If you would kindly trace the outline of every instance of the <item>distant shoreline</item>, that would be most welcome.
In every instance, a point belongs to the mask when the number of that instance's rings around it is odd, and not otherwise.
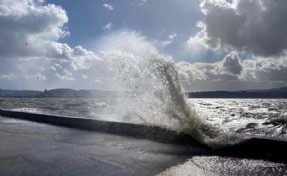
[[[125,94],[129,94],[132,92],[103,91],[105,90],[84,90],[62,89],[56,89],[40,91],[26,90],[6,90],[0,89],[0,98],[113,98],[125,95]],[[189,98],[270,98],[283,99],[287,98],[287,87],[281,87],[281,88],[261,90],[256,90],[234,91],[216,91],[194,92],[186,92],[185,95]]]
[[[285,92],[273,92],[269,91],[257,92],[253,92],[243,91],[237,92],[219,91],[215,91],[213,92],[191,92],[187,93],[188,98],[242,98],[240,99],[257,98],[279,99],[283,99],[287,98],[287,91]]]

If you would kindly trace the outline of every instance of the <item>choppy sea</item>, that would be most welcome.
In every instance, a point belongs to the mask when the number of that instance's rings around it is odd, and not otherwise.
[[[199,117],[209,124],[225,131],[232,133],[241,133],[252,136],[262,136],[286,138],[287,134],[287,99],[187,99],[194,107],[195,110]],[[78,117],[120,122],[135,123],[145,123],[139,119],[126,118],[126,116],[116,103],[115,99],[97,99],[75,98],[47,98],[43,99],[31,98],[8,98],[1,102],[0,103],[0,108],[17,111],[47,114]]]

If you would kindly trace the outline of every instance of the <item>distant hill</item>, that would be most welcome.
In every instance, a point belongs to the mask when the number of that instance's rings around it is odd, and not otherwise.
[[[41,91],[21,90],[1,90],[0,88],[0,97],[5,98],[91,98],[96,97],[94,98],[109,97],[113,97],[117,96],[118,93],[114,91],[91,90],[83,90],[63,89],[57,89]]]
[[[94,98],[109,97],[113,97],[117,96],[117,92],[113,91],[94,90],[82,90],[64,89],[55,89],[53,90],[45,91],[41,93],[36,95],[35,97],[40,98]]]
[[[188,97],[191,98],[287,98],[287,87],[282,87],[281,88],[265,89],[259,90],[255,90],[235,91],[216,91],[198,92],[191,92],[187,93]]]
[[[111,98],[121,96],[123,92],[110,91],[96,90],[84,90],[62,89],[57,89],[41,91],[23,90],[4,90],[0,89],[0,97],[5,98],[104,98],[109,97]],[[287,87],[281,87],[281,88],[262,90],[257,90],[235,91],[219,91],[197,92],[190,92],[186,93],[189,98],[287,98]],[[132,92],[126,92],[123,94],[129,94]]]
[[[0,89],[0,97],[13,97],[17,98],[15,97],[19,98],[30,97],[34,97],[43,92],[39,91],[35,91],[27,90],[4,90]]]

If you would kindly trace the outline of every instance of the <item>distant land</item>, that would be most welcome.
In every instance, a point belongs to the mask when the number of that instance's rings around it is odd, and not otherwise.
[[[0,97],[5,98],[98,98],[111,97],[109,98],[116,97],[123,94],[115,91],[93,90],[84,90],[62,89],[56,89],[40,91],[26,90],[6,90],[0,89]],[[255,90],[235,91],[218,91],[196,92],[186,92],[185,94],[190,98],[287,98],[287,87],[283,87],[279,88],[259,90]]]
[[[236,91],[215,91],[197,92],[188,92],[187,94],[189,98],[287,98],[287,87],[283,87],[279,88],[267,89],[258,90],[254,90]]]
[[[0,89],[0,97],[5,98],[94,98],[113,97],[118,96],[118,92],[113,91],[93,90],[83,90],[63,89],[56,89],[40,91],[24,90],[4,90]]]

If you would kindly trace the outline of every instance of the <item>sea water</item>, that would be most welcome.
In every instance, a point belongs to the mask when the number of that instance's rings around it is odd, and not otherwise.
[[[197,114],[204,122],[228,134],[241,134],[250,137],[258,136],[279,138],[286,139],[287,135],[287,99],[191,99],[186,100],[194,106],[192,107]],[[0,103],[0,107],[4,109],[27,112],[47,114],[78,117],[121,122],[146,124],[147,120],[138,117],[131,111],[126,113],[121,110],[116,102],[121,100],[118,98],[95,99],[79,98],[12,98],[8,98],[1,102]],[[179,126],[170,129],[180,131],[188,131],[185,126],[180,127]],[[153,124],[150,120],[148,123]],[[155,125],[159,125],[157,121]],[[166,128],[169,128],[166,124],[165,123]]]

